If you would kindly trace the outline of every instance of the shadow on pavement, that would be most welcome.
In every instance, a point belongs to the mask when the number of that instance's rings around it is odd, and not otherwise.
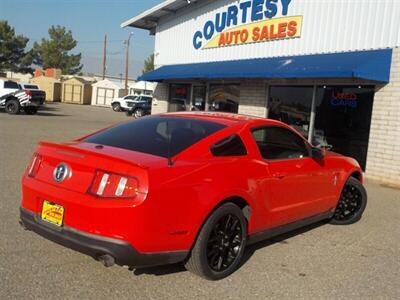
[[[329,221],[322,221],[317,223],[309,225],[299,229],[277,236],[273,238],[256,243],[247,247],[242,259],[239,269],[249,260],[256,251],[277,243],[284,244],[290,244],[287,240],[295,236],[300,235],[324,225]],[[186,270],[182,262],[178,264],[152,267],[148,268],[136,268],[138,269],[130,268],[134,275],[139,276],[144,274],[151,275],[160,276],[172,274],[177,273],[185,272]]]
[[[153,267],[146,268],[130,269],[134,272],[132,273],[137,276],[145,274],[150,275],[160,276],[165,275],[177,273],[186,272],[186,270],[182,263],[178,263],[178,264],[169,265]]]
[[[53,117],[66,117],[70,116],[70,115],[59,113],[60,109],[59,105],[55,103],[51,103],[53,104],[48,104],[41,106],[36,115],[38,116]]]
[[[59,110],[59,105],[55,103],[51,103],[53,104],[47,104],[40,107],[40,111],[52,111]]]
[[[67,117],[71,115],[62,114],[47,112],[42,111],[38,111],[36,115],[38,116],[51,117]]]
[[[242,260],[241,264],[239,268],[245,264],[252,256],[256,251],[277,243],[282,244],[290,244],[287,240],[295,236],[300,235],[324,225],[329,221],[321,221],[292,231],[260,242],[254,244],[247,247],[243,257]]]

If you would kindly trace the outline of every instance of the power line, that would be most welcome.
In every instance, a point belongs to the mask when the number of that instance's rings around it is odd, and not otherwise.
[[[105,41],[99,40],[75,40],[79,43],[102,43]],[[124,40],[109,40],[108,43],[112,42],[117,43],[117,42],[119,43],[123,43]],[[42,41],[42,37],[41,39],[35,38],[30,38],[31,41]]]

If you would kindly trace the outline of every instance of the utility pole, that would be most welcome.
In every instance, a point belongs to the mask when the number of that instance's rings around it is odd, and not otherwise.
[[[105,78],[106,74],[106,70],[107,56],[106,58],[107,54],[107,34],[105,34],[104,40],[103,57],[103,81]]]
[[[103,57],[103,80],[106,79],[106,75],[107,61],[107,34],[104,35],[104,40]]]
[[[129,35],[128,39],[126,41],[126,54],[125,71],[125,88],[126,94],[129,94],[128,87],[128,76],[129,70],[128,72],[129,66],[129,50],[131,35],[132,37],[133,33],[132,31]]]

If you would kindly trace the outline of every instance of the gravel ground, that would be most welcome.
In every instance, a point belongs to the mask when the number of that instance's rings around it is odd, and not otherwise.
[[[14,117],[0,111],[0,189],[2,196],[0,203],[0,299],[55,299],[113,299],[217,299],[268,299],[400,299],[400,191],[368,182],[369,203],[363,219],[355,225],[342,227],[323,224],[318,224],[273,240],[257,244],[247,250],[245,263],[235,274],[219,282],[208,282],[193,275],[178,265],[130,271],[126,268],[114,267],[107,269],[91,258],[62,247],[24,230],[18,224],[20,193],[20,178],[39,140],[64,141],[127,119],[123,113],[113,113],[111,109],[61,104],[50,104],[36,116],[19,115]]]

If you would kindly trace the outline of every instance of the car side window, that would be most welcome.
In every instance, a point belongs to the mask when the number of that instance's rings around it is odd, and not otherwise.
[[[21,88],[20,85],[15,82],[11,81],[5,81],[4,84],[4,88],[9,89],[19,89]]]
[[[247,155],[247,151],[245,146],[241,138],[237,135],[232,135],[218,142],[211,146],[210,150],[213,155],[217,157],[238,156],[243,156]]]
[[[265,127],[252,130],[252,134],[256,142],[260,152],[263,158],[267,160],[275,160],[296,159],[310,156],[309,155],[309,151],[304,140],[299,136],[294,133],[288,129],[282,127],[276,126],[271,126],[269,127]]]

